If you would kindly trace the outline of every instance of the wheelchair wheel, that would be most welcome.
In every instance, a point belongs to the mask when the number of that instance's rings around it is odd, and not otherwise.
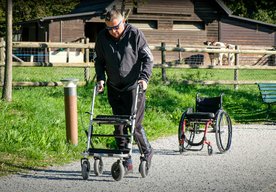
[[[88,159],[83,159],[82,164],[81,162],[81,166],[82,176],[84,180],[87,180],[89,178],[90,168],[90,161],[89,163]]]
[[[124,177],[125,167],[124,169],[123,163],[119,160],[114,163],[113,164],[111,168],[111,173],[114,180],[119,181]]]
[[[221,110],[220,110],[216,118],[216,123],[215,128],[216,126],[216,132],[215,137],[216,135],[216,140],[217,146],[220,152],[223,153],[230,149],[231,145],[232,137],[232,125],[231,120],[229,116],[225,111]]]
[[[102,158],[95,158],[94,165],[94,171],[96,176],[98,176],[102,175],[104,166],[103,163]]]
[[[190,122],[186,119],[186,115],[187,111],[185,111],[182,115],[179,124],[178,132],[179,150],[180,154],[191,147],[189,143],[192,143],[194,139],[195,135],[195,131],[191,131],[194,130],[189,123]]]

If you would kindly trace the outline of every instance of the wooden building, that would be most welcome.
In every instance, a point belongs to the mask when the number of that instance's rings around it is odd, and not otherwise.
[[[125,10],[131,9],[128,19],[128,22],[138,27],[144,32],[149,44],[160,45],[162,41],[169,45],[175,45],[179,42],[181,46],[202,46],[204,41],[219,41],[241,46],[251,46],[276,47],[276,25],[266,23],[233,15],[221,0],[156,0],[138,1],[134,5],[131,0],[126,0]],[[22,41],[71,42],[76,41],[82,38],[89,38],[90,42],[94,42],[99,31],[105,27],[104,18],[105,12],[113,7],[122,8],[122,0],[83,0],[72,12],[71,14],[59,16],[47,17],[22,23]],[[175,53],[168,56],[170,60],[177,60],[178,54]],[[186,59],[195,56],[194,53],[183,53]],[[202,54],[200,59],[199,63],[206,59],[206,54]],[[158,62],[160,53],[155,53]]]

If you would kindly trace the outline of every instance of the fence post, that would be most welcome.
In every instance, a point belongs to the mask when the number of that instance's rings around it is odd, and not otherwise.
[[[1,38],[0,39],[0,85],[1,87],[4,83],[4,72],[5,68],[4,70],[5,62],[5,42],[3,37]],[[2,65],[4,66],[1,66]]]
[[[235,53],[235,66],[238,66],[239,64],[239,53]],[[238,69],[234,69],[234,81],[236,81],[237,83],[238,79]],[[238,90],[238,85],[236,84],[234,84],[234,90]],[[239,46],[236,45],[235,48],[237,50],[239,50]]]
[[[166,60],[166,47],[165,49],[166,45],[165,42],[162,42],[161,45],[161,62],[162,76],[162,80],[165,81],[167,80],[165,68]]]
[[[182,60],[182,55],[180,50],[178,55],[179,57],[179,62],[178,60],[179,64],[180,64]],[[182,46],[180,44],[180,40],[178,39],[177,47],[180,48]]]
[[[91,80],[90,73],[90,67],[85,67],[84,70],[84,79],[86,82],[87,83]],[[88,64],[89,62],[89,48],[86,48],[85,51],[85,63]],[[86,38],[85,43],[85,44],[89,44],[89,38]]]
[[[61,82],[63,83],[64,87],[64,101],[65,107],[66,127],[66,134],[67,142],[73,144],[73,145],[77,145],[78,143],[78,129],[77,110],[77,85],[78,79],[72,79],[68,78],[70,79],[62,79]]]

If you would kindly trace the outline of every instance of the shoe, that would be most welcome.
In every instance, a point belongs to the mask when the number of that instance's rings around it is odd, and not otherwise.
[[[145,158],[147,162],[148,167],[149,169],[151,165],[151,161],[153,156],[154,151],[153,148],[151,148],[149,153],[145,154]]]
[[[133,173],[133,167],[132,160],[133,159],[130,158],[126,159],[124,162],[123,160],[123,164],[125,168],[125,174],[127,175],[129,173]]]

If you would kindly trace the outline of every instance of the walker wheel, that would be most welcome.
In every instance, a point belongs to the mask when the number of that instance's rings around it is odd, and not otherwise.
[[[125,167],[124,169],[123,163],[119,160],[114,163],[113,164],[111,168],[111,173],[114,180],[119,181],[124,177]]]
[[[102,158],[95,158],[94,165],[94,171],[96,176],[98,176],[102,175],[104,166],[103,163]]]
[[[84,180],[87,180],[89,178],[90,168],[90,161],[89,163],[88,159],[84,159],[82,162],[81,166],[82,176]]]
[[[143,160],[142,160],[139,166],[139,171],[143,179],[144,178],[148,175],[149,168],[148,167],[147,161]]]
[[[208,155],[212,155],[213,151],[212,147],[213,146],[209,145],[207,146],[208,154]]]

